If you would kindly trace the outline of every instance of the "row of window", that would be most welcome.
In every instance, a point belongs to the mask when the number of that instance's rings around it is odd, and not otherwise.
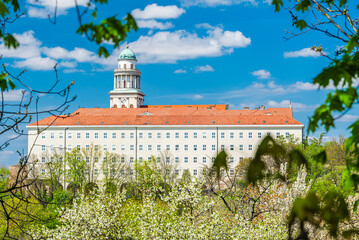
[[[191,162],[196,163],[206,163],[210,162],[214,163],[215,157],[210,158],[205,156],[201,158],[199,157],[193,157],[191,158]],[[117,161],[121,161],[121,163],[125,163],[125,157],[123,156],[119,159],[115,157],[109,160],[113,163],[116,163]],[[189,163],[190,161],[189,157],[184,157],[183,159],[183,163]],[[165,157],[165,159],[166,163],[170,163],[172,162],[170,157]],[[174,160],[175,163],[180,163],[180,157],[175,157]],[[229,163],[234,163],[235,159],[234,157],[229,157]],[[99,162],[99,157],[93,157],[93,161],[95,162]],[[42,157],[41,160],[42,164],[47,162],[45,157]],[[129,157],[130,163],[134,163],[134,157]],[[108,161],[107,157],[103,157],[102,159],[103,163]],[[90,157],[85,157],[85,162],[90,162]],[[161,157],[156,157],[157,163],[161,162]],[[139,162],[141,162],[144,160],[143,157],[139,157]],[[239,161],[243,160],[243,156],[238,158]],[[53,162],[55,158],[51,157],[51,162]],[[153,157],[149,157],[146,159],[151,160],[152,158]],[[59,159],[62,160],[62,157]],[[251,159],[251,157],[248,158]]]
[[[200,145],[195,144],[193,145],[183,145],[183,148],[181,149],[180,145],[176,145],[172,146],[172,150],[179,151],[181,150],[188,151],[189,149],[195,151],[200,150],[207,151],[207,150],[211,149],[212,151],[216,151],[216,145],[212,145],[208,146],[208,149],[206,144]],[[155,150],[155,146],[157,151],[165,150],[170,151],[171,149],[171,145],[166,145],[162,147],[162,145],[145,145],[140,144],[139,146],[138,144],[138,150],[141,151],[145,150],[150,151],[151,151]],[[220,145],[221,150],[228,150],[232,151],[236,150],[243,151],[245,148],[243,144],[238,145],[238,147],[234,146],[236,145],[230,145],[226,148],[224,144]],[[116,145],[111,145],[113,146],[109,149],[107,145],[103,145],[103,151],[107,151],[111,149],[112,151],[116,151],[118,146]],[[126,150],[126,146],[127,145],[123,144],[119,146],[119,150],[124,151]],[[253,145],[251,144],[250,143],[247,147],[248,150],[251,151],[253,150]],[[135,145],[129,145],[129,149],[130,151],[134,151]],[[67,148],[68,151],[72,151],[73,147],[72,145],[68,145]],[[52,151],[56,150],[54,145],[50,145],[50,150]],[[46,151],[46,145],[42,145],[42,151]],[[59,150],[63,152],[63,145],[59,145]],[[95,145],[94,147],[96,151],[99,150],[99,145]],[[85,145],[85,149],[88,150],[90,149],[90,145]],[[76,145],[76,148],[81,149],[81,145]]]
[[[111,137],[115,139],[116,138],[126,138],[126,134],[127,133],[124,132],[120,133],[112,133]],[[106,139],[110,137],[108,133],[106,133],[106,132],[102,134],[102,139]],[[148,132],[146,137],[150,139],[154,137],[153,136],[152,132]],[[194,139],[199,138],[198,133],[194,132],[192,136]],[[221,132],[220,134],[220,138],[226,138],[226,134],[225,132]],[[229,138],[235,138],[235,134],[234,132],[230,132],[229,134]],[[158,139],[162,138],[162,133],[159,132],[155,135]],[[173,134],[175,138],[180,138],[180,134],[181,133],[177,132]],[[70,132],[66,134],[69,139],[73,138],[73,134]],[[165,138],[171,138],[171,134],[172,133],[168,132],[165,134]],[[248,132],[248,138],[254,138],[254,136],[252,132]],[[76,138],[80,139],[82,137],[82,133],[76,133]],[[244,134],[243,132],[239,132],[238,137],[240,138],[244,138]],[[99,133],[94,133],[93,132],[95,140],[99,138]],[[207,132],[203,132],[202,134],[202,138],[207,138]],[[262,132],[258,132],[257,134],[257,138],[262,138]],[[138,135],[140,139],[144,137],[144,135],[141,131]],[[129,136],[130,138],[134,138],[134,133],[130,131]],[[190,133],[186,132],[184,134],[184,138],[189,138],[189,134]],[[212,138],[216,138],[216,133],[212,131],[211,136]],[[60,132],[59,134],[59,138],[64,138],[64,133]],[[85,138],[89,139],[90,137],[90,133],[85,133]],[[42,134],[42,139],[46,139],[46,134],[44,131]],[[50,133],[50,138],[55,138],[55,133]],[[281,132],[276,132],[276,137],[277,137],[281,136]],[[284,136],[289,137],[289,132],[286,132]],[[271,135],[271,133],[267,131],[267,135]]]
[[[198,175],[198,171],[197,169],[193,169],[192,172],[194,176],[196,176]],[[93,173],[96,175],[100,174],[98,169],[94,169]],[[181,169],[175,169],[175,174],[178,176],[181,170]],[[230,169],[229,171],[230,175],[234,175],[234,169]],[[111,169],[110,174],[115,175],[116,175],[116,171]],[[123,168],[120,172],[121,175],[125,175],[125,171]],[[132,175],[134,174],[134,170],[132,169],[129,170],[130,175]],[[106,170],[103,170],[103,174],[106,175],[110,173]],[[41,169],[41,173],[44,174],[46,173],[46,169]],[[89,170],[84,170],[85,174],[87,175],[89,174]],[[167,171],[169,175],[169,171],[167,169]],[[202,169],[202,174],[204,173]]]

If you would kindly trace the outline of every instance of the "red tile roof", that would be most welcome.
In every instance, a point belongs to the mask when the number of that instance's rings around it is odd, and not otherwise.
[[[292,109],[288,108],[271,108],[263,110],[222,110],[224,105],[156,105],[161,107],[157,107],[149,106],[141,108],[80,108],[68,117],[62,116],[51,116],[28,125],[29,126],[50,126],[48,125],[62,126],[79,125],[77,126],[98,125],[303,125],[292,117]],[[196,107],[199,106],[222,106],[209,108],[205,107]],[[172,106],[170,107],[162,107],[163,106]]]
[[[144,105],[140,107],[143,108],[206,108],[210,109],[215,108],[219,110],[228,110],[228,104],[210,104],[206,105]]]

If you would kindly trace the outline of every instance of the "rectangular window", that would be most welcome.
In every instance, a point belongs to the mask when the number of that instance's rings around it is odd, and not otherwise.
[[[42,174],[45,174],[46,172],[45,168],[44,170],[43,168],[41,171]]]
[[[116,145],[112,145],[112,150],[115,151],[116,149]]]
[[[121,138],[124,139],[125,137],[125,133],[123,133],[125,132],[121,133]]]
[[[178,151],[179,149],[179,145],[175,145],[175,150]]]
[[[206,163],[206,157],[203,157],[202,160],[203,163]]]
[[[81,133],[77,133],[77,138],[80,139],[81,137]]]
[[[216,145],[212,145],[212,151],[215,151],[216,149]]]
[[[234,145],[230,145],[230,150],[233,151],[234,149]]]
[[[161,133],[159,132],[157,132],[157,138],[160,139],[161,137]]]
[[[106,162],[107,161],[107,157],[103,157],[103,162]]]
[[[45,151],[45,145],[42,145],[42,151]]]
[[[95,146],[95,151],[98,151],[99,149],[99,145],[95,145],[94,148]]]
[[[269,132],[267,132],[267,136],[271,136],[271,133]]]
[[[214,163],[215,159],[215,157],[212,157],[212,163]]]
[[[166,138],[170,138],[170,132],[167,132],[166,134]]]
[[[51,151],[54,151],[54,145],[51,145],[50,147]]]
[[[178,163],[179,163],[179,157],[175,157],[175,162]]]
[[[104,151],[107,151],[107,145],[106,144],[104,145],[103,146]]]
[[[130,138],[133,139],[134,137],[134,133],[132,131],[130,134]]]
[[[42,135],[42,139],[45,139],[46,135],[43,131]]]
[[[262,138],[262,133],[260,132],[258,132],[258,138]]]
[[[194,151],[197,151],[197,145],[194,145],[193,148]]]
[[[85,148],[87,150],[89,150],[89,145],[86,145]]]
[[[179,138],[179,132],[176,132],[175,134],[175,138]]]
[[[234,138],[234,132],[231,132],[230,134],[230,138]]]
[[[157,145],[157,151],[161,151],[161,145]]]
[[[139,138],[143,138],[143,133],[141,131],[139,134]]]
[[[184,157],[184,162],[187,163],[188,163],[188,157]]]
[[[230,169],[230,175],[233,176],[234,174],[234,170],[232,169]]]
[[[98,157],[94,157],[94,161],[97,162],[98,162]]]
[[[62,139],[63,137],[63,133],[59,133],[59,138]]]
[[[206,132],[203,132],[202,138],[203,137],[205,139],[207,135]]]
[[[252,138],[252,132],[249,132],[248,134],[248,138]]]
[[[201,146],[204,148],[202,148],[204,152],[205,150],[206,152],[206,145]]]
[[[243,138],[243,132],[239,132],[239,138]]]
[[[225,138],[225,133],[223,132],[221,132],[221,138]]]
[[[289,138],[290,136],[289,132],[284,133],[286,134],[286,138]]]
[[[45,163],[45,157],[42,157],[42,163]]]
[[[194,169],[193,171],[193,175],[196,176],[197,176],[197,169]]]
[[[59,150],[62,151],[63,149],[63,145],[59,145]]]
[[[72,145],[68,145],[68,150],[71,151],[72,151]]]
[[[152,151],[152,145],[148,145],[148,151]]]
[[[98,137],[98,133],[95,133],[95,139],[99,138]]]
[[[151,160],[152,158],[153,157],[148,157],[148,160]]]
[[[134,157],[130,157],[130,162],[133,163],[134,161]]]
[[[72,137],[72,133],[70,131],[68,134],[68,138],[71,139]]]
[[[178,175],[179,175],[179,169],[175,169],[175,174]]]
[[[160,163],[161,161],[161,157],[157,157],[157,162]]]
[[[197,138],[198,138],[197,132],[194,132],[194,136],[192,137]]]
[[[121,158],[121,162],[124,163],[125,161],[125,157],[123,155]]]
[[[130,151],[134,151],[134,145],[130,145]]]
[[[279,138],[280,134],[280,132],[277,132],[276,134],[276,138]]]
[[[125,144],[121,144],[121,150],[124,151],[125,149]]]
[[[234,162],[234,158],[232,157],[230,157],[230,163],[233,163]]]
[[[222,152],[225,148],[225,145],[221,145],[221,150]]]
[[[170,157],[166,157],[166,162],[169,163],[170,163]]]
[[[78,150],[82,149],[81,148],[81,145],[77,145]],[[107,144],[106,146],[105,144],[106,148],[105,150],[107,150]]]
[[[249,145],[248,147],[248,151],[249,149],[251,152],[252,148],[252,145]]]
[[[86,133],[86,139],[89,139],[89,133]]]
[[[184,138],[188,138],[188,132],[185,132],[184,134]]]
[[[112,138],[116,138],[116,133],[112,133]]]
[[[194,163],[197,163],[197,157],[194,157],[193,160]]]
[[[216,133],[214,132],[212,132],[212,138],[216,138]]]
[[[152,132],[149,132],[148,134],[148,138],[151,139],[152,139]]]
[[[142,151],[143,149],[143,145],[139,145],[139,151]]]
[[[243,157],[239,157],[240,162],[242,159],[243,161]]]
[[[103,133],[103,138],[106,139],[107,139],[107,133]]]
[[[239,150],[242,151],[243,151],[243,145],[239,145]]]
[[[188,145],[184,145],[184,150],[187,151],[188,151]]]
[[[54,133],[50,133],[50,138],[53,139],[54,137]]]
[[[168,150],[170,150],[170,145],[166,145],[166,150],[170,151]]]

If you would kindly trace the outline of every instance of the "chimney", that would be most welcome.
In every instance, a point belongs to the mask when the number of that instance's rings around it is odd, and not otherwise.
[[[264,110],[264,106],[262,104],[260,107],[260,110]]]

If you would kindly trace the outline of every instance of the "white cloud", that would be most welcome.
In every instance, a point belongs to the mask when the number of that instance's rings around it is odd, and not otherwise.
[[[3,92],[4,100],[4,102],[11,102],[20,101],[26,93],[25,90],[21,89],[16,89],[18,90],[12,90]]]
[[[34,32],[30,30],[21,34],[16,33],[12,35],[16,38],[20,45],[18,48],[14,49],[13,48],[9,49],[5,46],[3,42],[0,45],[0,52],[3,58],[17,58],[24,59],[34,57],[38,57],[42,54],[40,52],[39,47],[42,43],[41,41],[37,40],[34,36]]]
[[[187,70],[182,69],[178,69],[173,72],[178,74],[179,73],[187,73]]]
[[[270,79],[272,77],[270,72],[266,70],[262,69],[260,70],[256,70],[258,71],[251,72],[251,74],[259,79]]]
[[[73,68],[77,67],[77,62],[71,61],[62,61],[59,65],[60,67]]]
[[[163,30],[171,28],[175,27],[174,26],[171,22],[159,22],[155,20],[151,19],[152,20],[137,20],[136,22],[139,28],[143,28],[158,29]],[[150,33],[149,35],[151,35]]]
[[[181,0],[182,5],[185,7],[197,6],[206,7],[226,6],[235,5],[244,3],[245,4],[250,4],[256,6],[257,4],[256,0]]]
[[[214,70],[211,66],[207,64],[208,65],[202,66],[198,66],[194,67],[194,72],[198,73],[203,72],[213,72]]]
[[[144,8],[144,10],[139,9],[135,9],[132,11],[132,15],[137,19],[173,19],[177,18],[186,12],[183,8],[180,8],[175,5],[161,6],[158,6],[155,2],[154,4],[148,5]]]
[[[347,114],[337,119],[338,122],[353,122],[358,120],[359,119],[359,115],[353,115]]]
[[[196,24],[195,26],[196,28],[211,29],[215,29],[216,27],[211,25],[208,23],[202,23],[200,24]]]
[[[15,61],[13,66],[17,68],[27,68],[35,70],[52,70],[56,64],[57,62],[53,59],[47,57],[45,58],[39,57],[35,57],[33,58],[29,58],[25,60],[17,61]]]
[[[310,48],[303,48],[303,49],[296,51],[294,51],[284,52],[284,58],[288,58],[305,57],[313,57],[315,58],[321,56],[318,52],[315,51]],[[325,53],[324,51],[323,53]]]
[[[251,39],[246,37],[239,31],[225,31],[217,26],[215,29],[207,31],[207,36],[200,37],[195,33],[190,33],[184,30],[180,30],[172,32],[166,31],[162,31],[150,36],[142,36],[136,41],[130,44],[131,49],[135,51],[140,63],[156,63],[160,62],[167,63],[174,63],[179,60],[194,59],[202,57],[210,57],[221,56],[225,54],[230,54],[233,50],[235,48],[247,47],[251,43]]]
[[[193,99],[195,100],[199,100],[204,98],[205,97],[199,94],[195,94],[194,96],[193,94]]]
[[[284,100],[280,102],[272,101],[273,100],[269,101],[268,100],[267,106],[273,108],[286,108],[290,107],[290,104],[292,107],[294,112],[311,112],[315,110],[319,105],[318,104],[314,105],[309,105],[301,103],[296,102],[292,102],[292,103],[288,100]]]
[[[79,69],[67,69],[63,70],[63,73],[72,73],[79,72],[83,73],[86,71]]]
[[[27,13],[29,17],[38,18],[48,18],[49,15],[53,17],[55,9],[57,3],[57,16],[63,15],[67,15],[67,10],[75,7],[75,2],[72,0],[62,0],[58,1],[54,0],[26,0],[27,4],[30,4],[27,6],[28,10]],[[89,2],[89,0],[77,0],[78,5],[81,6],[86,6]]]

